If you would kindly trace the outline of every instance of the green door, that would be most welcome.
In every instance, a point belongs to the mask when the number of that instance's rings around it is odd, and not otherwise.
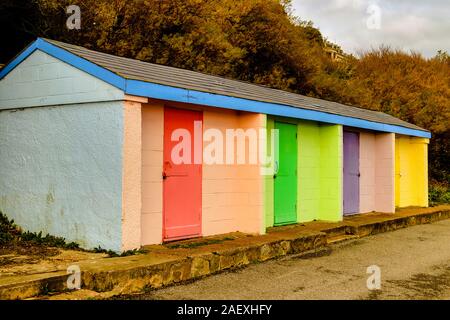
[[[279,137],[279,151],[278,160],[276,164],[274,179],[274,225],[280,225],[291,224],[297,222],[297,215],[296,211],[297,203],[297,126],[293,124],[275,122],[275,129],[278,129]]]

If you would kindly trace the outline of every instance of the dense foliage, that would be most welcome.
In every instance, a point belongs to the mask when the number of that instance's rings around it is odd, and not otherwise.
[[[0,4],[0,25],[2,32],[15,36],[0,54],[0,62],[5,62],[37,36],[55,39],[118,55],[254,82],[272,87],[385,112],[431,130],[434,136],[430,148],[430,174],[433,179],[448,183],[450,179],[449,163],[450,159],[450,57],[444,52],[439,52],[434,58],[426,59],[415,53],[406,53],[384,48],[368,51],[356,58],[350,55],[340,62],[332,61],[324,51],[324,40],[319,30],[310,23],[302,21],[291,13],[290,0],[85,0],[3,0]],[[67,30],[66,25],[66,6],[77,3],[81,8],[82,18],[81,30]]]

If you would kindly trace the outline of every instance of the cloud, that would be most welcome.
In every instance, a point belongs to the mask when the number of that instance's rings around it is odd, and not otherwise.
[[[293,6],[296,14],[303,20],[311,20],[328,39],[342,46],[345,51],[355,53],[359,51],[386,45],[407,51],[417,51],[428,57],[434,56],[439,49],[450,51],[450,0],[430,0],[426,1],[412,0],[397,0],[393,1],[385,0],[293,0]],[[375,9],[379,7],[380,19],[379,29],[373,27]]]

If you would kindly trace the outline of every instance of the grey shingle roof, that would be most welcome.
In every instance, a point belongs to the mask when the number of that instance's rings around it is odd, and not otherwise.
[[[305,96],[249,83],[177,68],[155,64],[94,51],[82,47],[47,39],[46,39],[44,40],[100,66],[125,78],[186,89],[265,102],[280,104],[303,109],[319,111],[337,115],[361,119],[381,123],[395,125],[418,130],[427,131],[427,130],[384,113],[345,105],[338,103]]]

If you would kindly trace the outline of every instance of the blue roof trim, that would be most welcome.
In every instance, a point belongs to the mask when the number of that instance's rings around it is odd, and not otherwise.
[[[126,79],[112,72],[89,61],[73,54],[52,44],[51,44],[40,38],[39,38],[19,55],[0,72],[0,80],[10,72],[20,63],[36,50],[40,50],[68,64],[110,84],[122,90],[125,90],[126,84]]]
[[[384,132],[389,132],[426,138],[431,138],[431,133],[425,131],[412,129],[400,126],[386,124],[355,118],[331,114],[324,112],[302,109],[285,105],[264,102],[185,89],[141,81],[135,80],[128,80],[104,68],[45,41],[39,38],[22,52],[16,58],[0,71],[0,80],[4,77],[20,63],[36,50],[38,49],[46,53],[118,88],[122,90],[127,94],[172,101],[183,102],[250,112],[263,113],[270,115],[282,116],[348,126]]]
[[[37,48],[52,56],[61,60],[75,67],[116,87],[122,90],[125,90],[126,84],[126,79],[110,71],[87,60],[71,53],[54,45],[49,43],[42,39],[38,39],[38,41],[41,40]]]
[[[393,125],[380,123],[361,119],[348,117],[317,111],[302,109],[285,105],[276,104],[214,94],[190,90],[134,80],[127,80],[127,86],[125,92],[131,95],[143,96],[158,99],[189,103],[204,105],[237,110],[261,113],[272,115],[303,119],[327,123],[336,124],[385,132],[389,132],[420,137],[427,138],[431,138],[431,133],[429,132]]]
[[[0,71],[0,80],[3,78],[10,72],[19,64],[37,49],[37,45],[38,45],[40,39],[38,39],[30,45],[18,55]]]

